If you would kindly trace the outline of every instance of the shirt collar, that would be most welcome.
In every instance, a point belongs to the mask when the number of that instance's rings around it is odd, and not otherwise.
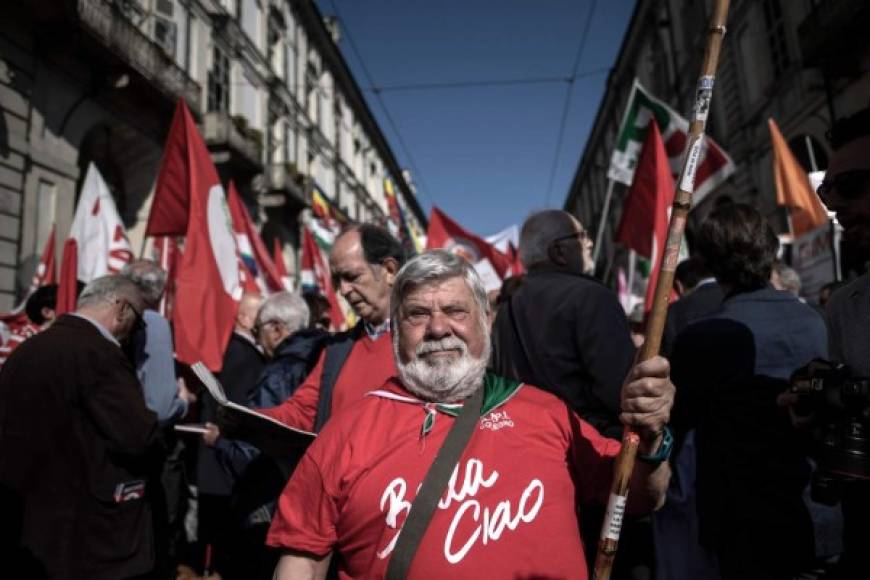
[[[107,329],[98,322],[92,318],[80,313],[76,312],[72,312],[71,315],[78,317],[85,320],[89,322],[108,340],[120,348],[120,343],[114,336],[109,333]]]
[[[390,331],[390,321],[391,320],[387,319],[379,325],[373,325],[369,323],[364,321],[364,330],[371,340],[376,340],[386,333]]]

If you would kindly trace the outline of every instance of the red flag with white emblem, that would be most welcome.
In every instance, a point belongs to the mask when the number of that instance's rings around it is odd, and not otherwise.
[[[179,101],[166,143],[149,223],[149,233],[167,235],[176,234],[180,217],[186,217],[184,250],[179,260],[175,284],[175,301],[172,314],[176,355],[179,361],[189,364],[201,361],[213,372],[221,369],[224,350],[230,338],[242,293],[242,275],[240,261],[224,191],[209,153],[189,111],[183,101]]]
[[[480,237],[466,230],[437,207],[433,207],[430,216],[426,249],[434,249],[443,248],[466,259],[473,264],[481,278],[487,290],[496,290],[500,288],[502,280],[511,273],[511,263],[507,256],[500,252],[493,246]]]

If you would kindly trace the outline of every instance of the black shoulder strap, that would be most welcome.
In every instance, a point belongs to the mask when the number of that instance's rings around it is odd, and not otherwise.
[[[386,580],[404,580],[438,503],[462,453],[466,447],[478,421],[483,400],[484,389],[482,385],[466,401],[428,471],[401,530],[386,573]]]
[[[355,328],[336,341],[326,346],[325,360],[320,384],[318,404],[314,427],[314,432],[318,434],[330,415],[334,388],[339,374],[351,351],[355,342],[359,335],[358,328]]]

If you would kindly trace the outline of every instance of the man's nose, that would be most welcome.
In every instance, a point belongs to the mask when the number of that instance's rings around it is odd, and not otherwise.
[[[430,338],[438,339],[452,334],[452,329],[450,325],[448,317],[444,313],[438,312],[433,312],[429,319],[427,327],[427,336]]]
[[[350,293],[352,289],[352,285],[345,280],[341,279],[340,278],[338,286],[338,290],[341,295],[346,298],[349,293]]]

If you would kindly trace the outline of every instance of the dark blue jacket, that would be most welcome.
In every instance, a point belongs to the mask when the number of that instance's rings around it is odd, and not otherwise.
[[[801,494],[809,478],[809,468],[799,434],[792,428],[786,410],[775,405],[777,395],[788,388],[791,373],[811,360],[827,356],[827,333],[823,319],[817,312],[788,293],[766,288],[729,296],[714,314],[689,325],[677,338],[671,358],[673,381],[678,391],[671,421],[678,432],[696,431],[698,511],[702,543],[718,550],[731,548],[730,553],[748,554],[750,545],[765,545],[766,559],[785,559],[799,566],[797,555],[812,555],[812,528]]]
[[[325,331],[314,329],[307,329],[296,333],[279,344],[271,361],[266,365],[259,379],[257,387],[248,401],[248,406],[254,408],[267,408],[279,405],[291,396],[312,370],[331,335]]]

